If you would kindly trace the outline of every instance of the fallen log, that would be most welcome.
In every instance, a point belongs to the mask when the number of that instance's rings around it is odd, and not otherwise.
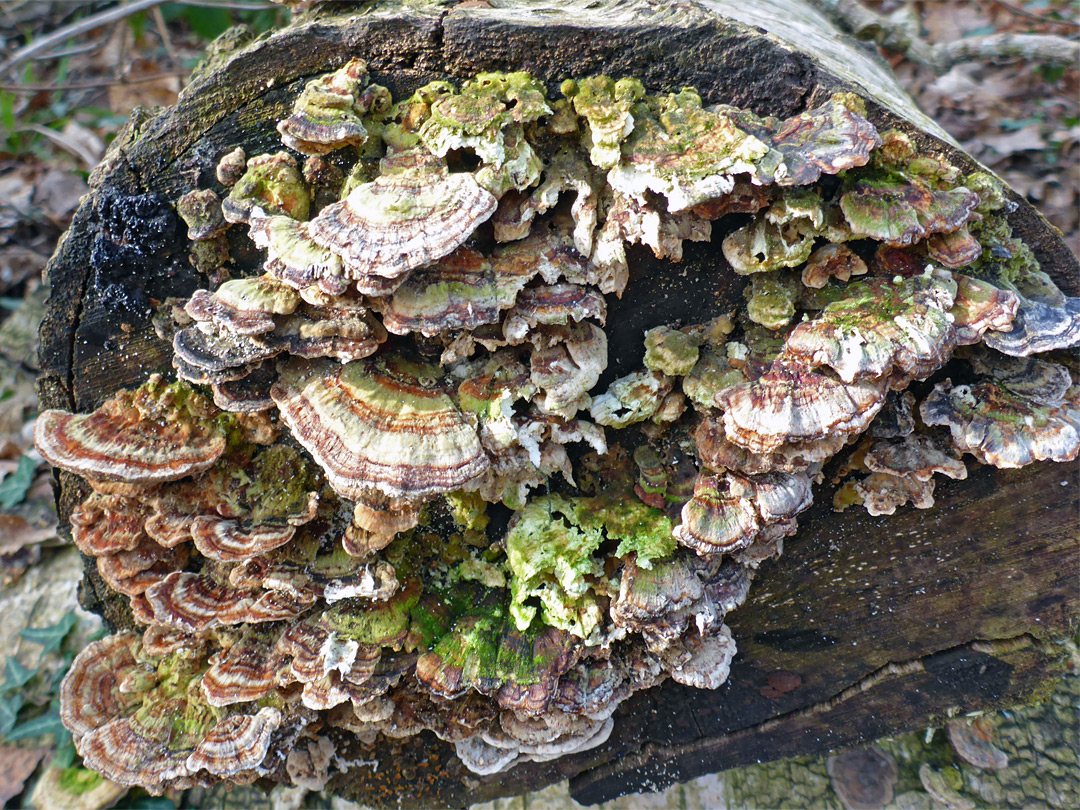
[[[1016,470],[977,465],[966,479],[939,483],[928,511],[901,505],[895,515],[872,516],[856,506],[843,511],[845,466],[860,465],[844,452],[825,468],[814,501],[779,559],[762,562],[745,603],[724,620],[739,647],[724,685],[711,691],[667,681],[623,700],[605,743],[546,762],[521,762],[500,773],[480,774],[462,764],[453,745],[431,734],[333,737],[336,769],[323,764],[321,778],[331,791],[377,806],[456,806],[519,793],[570,777],[574,798],[589,804],[755,761],[826,751],[940,721],[959,711],[1006,706],[1044,696],[1063,664],[1058,640],[1074,629],[1079,608],[1071,577],[1077,565],[1075,468],[1046,461]],[[967,176],[982,170],[904,95],[880,60],[799,1],[754,3],[559,2],[540,8],[528,3],[326,5],[272,36],[255,41],[236,31],[217,42],[174,108],[136,113],[91,179],[91,190],[48,268],[53,291],[42,333],[42,405],[85,414],[154,371],[172,375],[174,343],[160,336],[167,298],[189,299],[210,281],[257,275],[265,258],[242,226],[223,232],[228,265],[200,255],[174,211],[181,197],[203,189],[227,196],[218,161],[238,146],[249,156],[281,150],[279,128],[308,82],[361,58],[371,79],[399,101],[433,80],[448,80],[456,87],[485,71],[525,71],[556,97],[560,82],[602,74],[636,78],[650,95],[695,88],[703,105],[725,104],[782,121],[821,108],[842,93],[857,93],[876,132],[898,131],[922,155]],[[697,324],[743,308],[749,277],[731,271],[726,241],[761,220],[738,213],[712,220],[711,238],[683,243],[678,266],[639,245],[627,251],[629,282],[621,296],[606,296],[608,363],[595,392],[642,366],[641,333],[659,326]],[[1006,189],[999,215],[1062,292],[1074,296],[1080,286],[1079,266],[1058,235],[1021,197]],[[140,621],[88,560],[83,600],[121,630]],[[260,776],[318,782],[315,748],[290,770],[271,756]],[[69,519],[91,491],[82,477],[59,473],[61,519]],[[914,385],[920,400],[947,377],[972,382],[971,360],[962,358]],[[650,442],[645,431],[621,440],[627,454]],[[892,254],[866,253],[874,279]],[[886,265],[908,280],[918,276],[921,266]],[[817,194],[841,196],[828,171]],[[296,447],[312,449],[291,421]],[[583,454],[570,454],[580,479]]]

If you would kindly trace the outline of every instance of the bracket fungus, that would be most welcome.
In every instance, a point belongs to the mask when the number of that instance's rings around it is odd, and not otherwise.
[[[932,503],[933,474],[964,478],[963,452],[1000,467],[1075,459],[1080,445],[1080,394],[1066,365],[1031,356],[1080,343],[1077,302],[1059,293],[1005,219],[997,179],[963,173],[896,132],[877,132],[858,98],[844,93],[789,119],[762,118],[731,106],[706,107],[693,89],[651,95],[637,79],[594,76],[564,82],[560,99],[529,74],[481,74],[460,85],[435,81],[396,101],[358,59],[307,82],[277,130],[289,151],[248,156],[237,146],[216,165],[216,189],[189,190],[177,202],[194,241],[228,237],[262,265],[161,309],[156,323],[172,345],[177,383],[156,375],[87,413],[43,412],[34,435],[42,456],[90,485],[71,518],[75,543],[130,606],[132,629],[93,643],[77,659],[62,688],[62,716],[87,764],[114,780],[155,791],[224,779],[325,785],[348,741],[435,733],[478,775],[582,750],[608,739],[619,703],[666,680],[710,690],[724,682],[738,642],[724,620],[743,603],[759,566],[778,553],[826,477],[822,466],[868,433],[848,460],[856,495],[875,514]],[[660,315],[609,359],[626,291],[647,283],[636,243],[675,263],[686,241],[712,241],[709,270],[734,282],[736,312],[703,299],[696,323]],[[958,345],[963,385],[943,378]]]

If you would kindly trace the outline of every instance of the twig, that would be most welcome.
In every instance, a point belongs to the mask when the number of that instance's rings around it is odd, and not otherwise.
[[[100,155],[96,155],[80,144],[49,128],[35,124],[16,128],[14,132],[25,131],[32,131],[49,139],[80,159],[88,169],[93,168],[100,161]]]
[[[91,89],[142,83],[158,80],[158,79],[189,75],[190,71],[175,70],[177,71],[166,71],[134,77],[128,77],[117,79],[110,79],[88,82],[80,82],[61,84],[0,84],[0,90],[20,93],[31,93]]]
[[[160,8],[155,7],[151,12],[153,16],[155,25],[170,62],[170,67],[177,67],[181,62],[179,55],[174,46],[163,15]]]
[[[88,32],[98,27],[127,18],[139,12],[162,4],[168,0],[132,0],[132,2],[91,15],[59,29],[21,48],[0,66],[0,73],[4,73],[20,65],[39,54],[71,38]]]
[[[100,41],[91,41],[91,42],[69,48],[64,50],[51,52],[33,57],[33,61],[59,59],[64,57],[88,53],[98,49],[104,46],[104,42]]]
[[[1051,19],[1004,0],[992,0],[995,4],[1018,16],[1020,16],[1047,24],[1077,28],[1080,28],[1080,23],[1071,20],[1059,19]]]
[[[1045,34],[1012,34],[1006,33],[966,38],[946,43],[932,44],[912,34],[905,26],[871,10],[857,0],[809,0],[815,7],[859,38],[873,41],[887,49],[901,53],[911,61],[924,65],[942,75],[958,63],[969,61],[987,61],[999,58],[1020,58],[1045,64],[1075,66],[1080,62],[1080,43],[1061,36]]]

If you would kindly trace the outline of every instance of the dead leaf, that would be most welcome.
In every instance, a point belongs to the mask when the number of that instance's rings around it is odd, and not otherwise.
[[[49,293],[47,285],[42,284],[28,291],[22,302],[0,325],[0,353],[12,361],[19,361],[32,368],[37,368],[38,331],[45,312],[45,303]]]
[[[20,172],[11,172],[0,177],[0,229],[11,228],[29,215],[33,192],[33,184]]]
[[[981,138],[981,142],[992,149],[1004,158],[1019,152],[1044,149],[1047,145],[1039,124],[1031,124],[1015,131],[996,135],[986,135]]]
[[[71,218],[79,204],[81,198],[89,189],[84,179],[77,173],[59,169],[49,169],[34,186],[33,202],[45,215],[49,220],[59,227],[66,228],[70,223]],[[98,141],[93,151],[100,157],[104,146],[94,133],[85,130],[88,135]]]
[[[49,751],[49,748],[40,748],[28,749],[9,746],[0,746],[0,808],[6,805],[7,801],[20,794],[23,790],[27,779],[32,775],[38,764]]]
[[[57,537],[56,525],[39,528],[35,528],[24,517],[17,515],[0,513],[0,555],[6,555],[11,554],[24,547],[39,544]]]

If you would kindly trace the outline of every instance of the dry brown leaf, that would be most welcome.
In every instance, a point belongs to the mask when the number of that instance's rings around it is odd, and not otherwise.
[[[35,183],[33,198],[34,205],[42,210],[46,217],[58,227],[66,228],[83,195],[89,190],[85,181],[78,173],[59,169],[50,169]],[[84,130],[88,135],[96,140],[97,145],[87,144],[100,156],[104,147],[99,138],[88,130]]]
[[[35,528],[24,518],[18,515],[0,513],[0,555],[12,554],[24,547],[36,545],[57,537],[56,525],[40,528]]]
[[[1006,157],[1019,152],[1044,149],[1047,145],[1039,124],[1031,124],[1015,131],[994,135],[985,135],[980,139],[983,144],[991,148],[1001,156]]]
[[[4,807],[8,800],[20,794],[23,790],[27,779],[32,775],[38,764],[50,749],[46,748],[25,749],[8,746],[0,746],[0,808]]]

